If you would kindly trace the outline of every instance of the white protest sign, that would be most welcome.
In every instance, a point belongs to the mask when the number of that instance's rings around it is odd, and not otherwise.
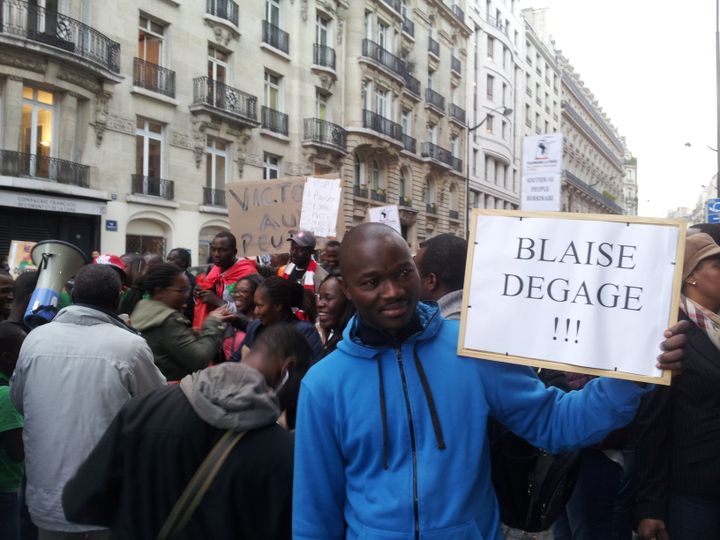
[[[368,208],[368,218],[370,222],[374,222],[383,223],[395,229],[399,233],[401,233],[401,226],[398,208],[396,205],[387,205],[389,206],[375,207]]]
[[[341,179],[324,179],[309,177],[306,182],[303,193],[299,228],[312,231],[316,236],[325,237],[336,237],[336,228],[342,195]]]
[[[661,373],[655,366],[664,330],[676,321],[684,246],[684,230],[680,221],[597,215],[561,214],[474,210],[463,300],[462,326],[459,350],[462,355],[638,380],[669,383],[669,375]]]
[[[523,158],[520,207],[526,211],[561,211],[561,189],[563,146],[563,135],[558,133],[526,136],[523,141]]]

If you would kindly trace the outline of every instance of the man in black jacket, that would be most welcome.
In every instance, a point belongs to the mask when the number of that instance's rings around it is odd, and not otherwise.
[[[291,537],[292,435],[275,423],[280,412],[274,390],[286,381],[295,364],[308,363],[312,353],[305,338],[289,325],[275,325],[262,334],[242,363],[226,363],[197,372],[182,379],[179,385],[169,386],[126,404],[63,493],[63,505],[68,520],[111,527],[113,539],[154,539],[190,479],[213,446],[226,430],[247,433],[231,452],[203,499],[178,538],[247,539],[278,539]]]

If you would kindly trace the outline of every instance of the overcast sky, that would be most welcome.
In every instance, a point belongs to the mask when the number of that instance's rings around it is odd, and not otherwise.
[[[547,27],[557,46],[569,60],[594,95],[638,160],[639,215],[666,217],[668,210],[683,206],[694,207],[703,185],[711,182],[717,167],[717,155],[705,145],[716,147],[715,26],[715,3],[709,0],[687,0],[681,3],[643,0],[522,0],[522,7],[547,8]]]

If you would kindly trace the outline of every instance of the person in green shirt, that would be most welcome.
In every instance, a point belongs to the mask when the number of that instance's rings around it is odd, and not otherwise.
[[[22,439],[23,419],[10,400],[9,393],[9,379],[13,372],[18,358],[20,349],[26,335],[25,331],[18,325],[4,321],[0,326],[0,538],[10,540],[19,540],[19,490],[22,482],[24,453]]]

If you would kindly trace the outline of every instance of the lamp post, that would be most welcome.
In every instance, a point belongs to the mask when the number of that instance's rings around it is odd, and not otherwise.
[[[717,101],[716,108],[716,122],[717,136],[716,145],[719,150],[720,148],[720,0],[716,0],[716,82],[716,97]],[[720,152],[717,152],[717,166],[716,173],[718,180],[716,194],[720,199]]]
[[[467,128],[466,142],[467,152],[466,166],[465,187],[465,207],[466,224],[465,233],[469,240],[469,197],[470,167],[471,151],[470,134],[486,123],[490,112],[501,112],[502,116],[507,117],[513,112],[513,109],[505,106],[501,106],[490,110],[478,124],[472,127]]]

